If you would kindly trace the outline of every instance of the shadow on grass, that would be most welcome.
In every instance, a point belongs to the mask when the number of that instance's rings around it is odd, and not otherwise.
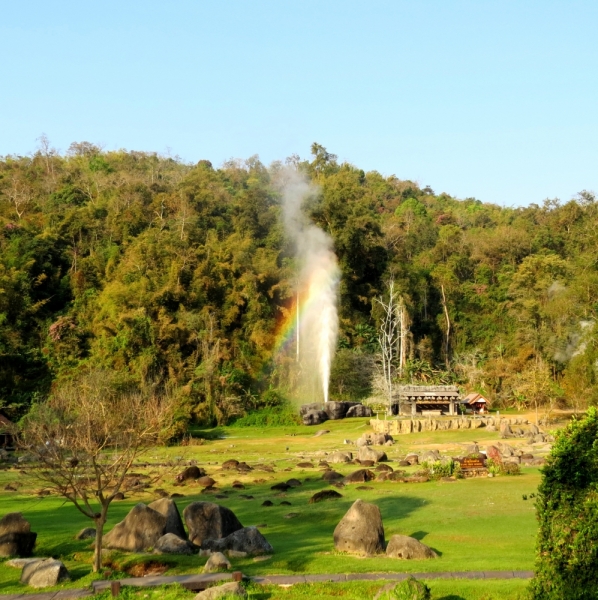
[[[466,600],[464,597],[452,594],[444,596],[438,598],[437,600]]]

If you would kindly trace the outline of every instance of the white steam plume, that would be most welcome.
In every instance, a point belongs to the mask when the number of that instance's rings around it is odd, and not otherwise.
[[[296,171],[289,169],[284,172],[283,203],[284,222],[288,234],[295,244],[297,258],[300,264],[300,273],[297,287],[298,295],[299,326],[297,331],[300,341],[300,357],[303,373],[312,380],[315,372],[322,390],[324,401],[328,401],[330,371],[338,337],[338,320],[337,307],[340,273],[331,237],[307,218],[302,209],[303,200],[315,193],[314,188]]]

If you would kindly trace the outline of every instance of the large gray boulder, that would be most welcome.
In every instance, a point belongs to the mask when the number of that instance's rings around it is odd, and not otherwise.
[[[375,450],[369,446],[360,446],[358,453],[358,459],[361,461],[372,461],[375,463],[387,460],[387,456],[384,452]]]
[[[178,508],[175,502],[168,498],[162,498],[149,504],[148,507],[163,515],[166,519],[165,534],[170,533],[175,535],[185,540],[187,537]]]
[[[50,558],[45,560],[32,562],[24,566],[21,575],[20,582],[35,588],[42,588],[54,586],[62,582],[70,580],[70,576],[65,566],[61,561]]]
[[[323,423],[328,420],[328,416],[326,412],[322,410],[311,410],[302,415],[302,420],[304,425],[318,425]]]
[[[299,411],[301,417],[302,417],[308,412],[315,410],[317,411],[324,410],[324,404],[322,403],[311,403],[309,404],[301,405]]]
[[[350,407],[347,411],[345,418],[366,417],[372,417],[373,415],[371,408],[362,404],[357,404]]]
[[[173,533],[166,533],[158,539],[154,547],[154,552],[157,554],[171,554],[190,555],[194,553],[194,549],[192,544],[189,541],[178,536]]]
[[[140,502],[128,513],[124,520],[116,524],[113,529],[104,536],[102,541],[105,548],[116,549],[133,552],[141,552],[153,548],[165,532],[167,518],[155,510]]]
[[[193,502],[186,507],[183,512],[183,517],[189,533],[189,538],[192,543],[201,547],[206,540],[216,540],[224,538],[237,531],[243,528],[243,526],[231,510],[223,506],[209,502]]]
[[[348,402],[330,401],[324,404],[324,410],[330,420],[338,420],[344,418],[350,406]]]
[[[7,513],[0,521],[0,556],[7,557],[17,556],[22,557],[27,557],[31,556],[36,539],[37,533],[30,531],[30,523],[24,519],[21,512]]]
[[[222,539],[206,539],[202,544],[202,550],[208,550],[220,552],[230,551],[243,552],[250,556],[254,556],[273,553],[273,548],[256,527],[245,527],[234,532]]]
[[[437,554],[432,549],[411,537],[403,535],[393,535],[389,541],[386,549],[386,553],[389,558],[408,559],[423,559],[436,558]]]
[[[335,529],[333,535],[335,548],[340,551],[362,555],[370,555],[384,552],[384,530],[380,510],[376,505],[364,502],[358,499],[352,505]]]
[[[236,582],[231,582],[225,584],[209,588],[197,594],[193,600],[218,600],[231,597],[247,598],[247,593],[240,583]]]

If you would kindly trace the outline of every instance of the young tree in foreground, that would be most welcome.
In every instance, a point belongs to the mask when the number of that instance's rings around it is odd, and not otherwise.
[[[54,493],[67,499],[83,514],[95,522],[96,532],[93,569],[96,573],[101,567],[101,554],[103,529],[111,502],[119,492],[134,461],[143,451],[169,435],[173,421],[172,402],[162,397],[137,391],[118,391],[111,385],[109,374],[101,372],[93,372],[83,378],[59,388],[48,400],[35,406],[22,422],[19,433],[19,446],[39,462],[39,466],[30,470],[31,474]]]
[[[593,600],[598,597],[598,410],[590,408],[585,418],[572,421],[567,428],[559,432],[543,473],[542,481],[538,489],[538,499],[536,505],[539,524],[536,552],[536,575],[531,584],[531,599],[536,600]]]

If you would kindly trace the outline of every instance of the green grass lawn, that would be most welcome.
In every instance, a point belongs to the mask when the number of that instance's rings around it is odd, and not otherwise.
[[[354,440],[369,429],[367,418],[344,421],[328,422],[321,428],[294,427],[263,429],[222,428],[201,432],[206,439],[202,445],[154,449],[144,459],[153,462],[196,460],[216,481],[219,489],[227,492],[227,498],[214,500],[193,483],[175,488],[171,471],[156,486],[185,496],[176,500],[181,512],[188,503],[199,500],[215,501],[232,509],[244,525],[257,525],[276,551],[269,560],[257,562],[249,559],[233,559],[233,566],[247,575],[305,573],[466,571],[477,570],[527,570],[533,567],[536,527],[533,500],[524,501],[521,496],[535,492],[540,479],[538,468],[523,468],[521,476],[471,479],[415,484],[370,482],[360,491],[355,484],[339,490],[343,498],[312,505],[307,502],[315,492],[327,488],[316,462],[331,450],[354,450],[353,446],[343,444],[344,438]],[[74,541],[75,532],[92,524],[61,498],[34,496],[28,483],[16,492],[0,491],[0,515],[20,510],[39,534],[35,555],[60,557],[74,576],[68,587],[86,587],[94,577],[90,572],[91,551],[89,541]],[[333,529],[356,498],[377,504],[381,509],[387,539],[396,533],[414,536],[437,551],[439,558],[431,561],[398,561],[383,557],[361,558],[335,553],[332,540]],[[397,444],[387,449],[391,461],[413,450],[437,447],[451,454],[461,453],[464,445],[476,440],[481,445],[498,439],[498,434],[481,430],[459,430],[398,436]],[[523,582],[436,582],[431,583],[437,598],[514,598],[523,588]],[[111,551],[109,558],[117,576],[137,562],[157,561],[169,566],[167,575],[200,572],[206,558],[124,554]],[[153,492],[149,490],[112,504],[106,531],[123,518],[135,503],[155,500]],[[219,464],[230,458],[244,460],[257,467],[261,464],[274,466],[274,473],[255,469],[247,474],[221,471]],[[0,564],[0,593],[13,593],[27,589],[18,583],[19,571]],[[291,477],[297,477],[304,484],[281,495],[271,491],[270,486]],[[0,490],[9,482],[25,482],[28,478],[15,469],[0,471]],[[263,590],[256,593],[255,598],[301,598],[301,591],[298,586],[292,595]],[[339,472],[348,473],[360,467],[354,465],[333,465]],[[302,460],[312,460],[316,468],[299,469],[295,465]],[[233,480],[244,482],[246,490],[232,490]],[[330,429],[327,435],[314,437],[315,430]],[[265,499],[273,500],[275,507],[260,506]],[[254,500],[242,499],[241,494],[253,494]],[[484,585],[492,587],[495,591],[484,592]],[[290,502],[292,506],[280,506],[282,500]],[[291,512],[299,514],[293,518],[284,518]],[[460,586],[464,592],[450,592]]]

